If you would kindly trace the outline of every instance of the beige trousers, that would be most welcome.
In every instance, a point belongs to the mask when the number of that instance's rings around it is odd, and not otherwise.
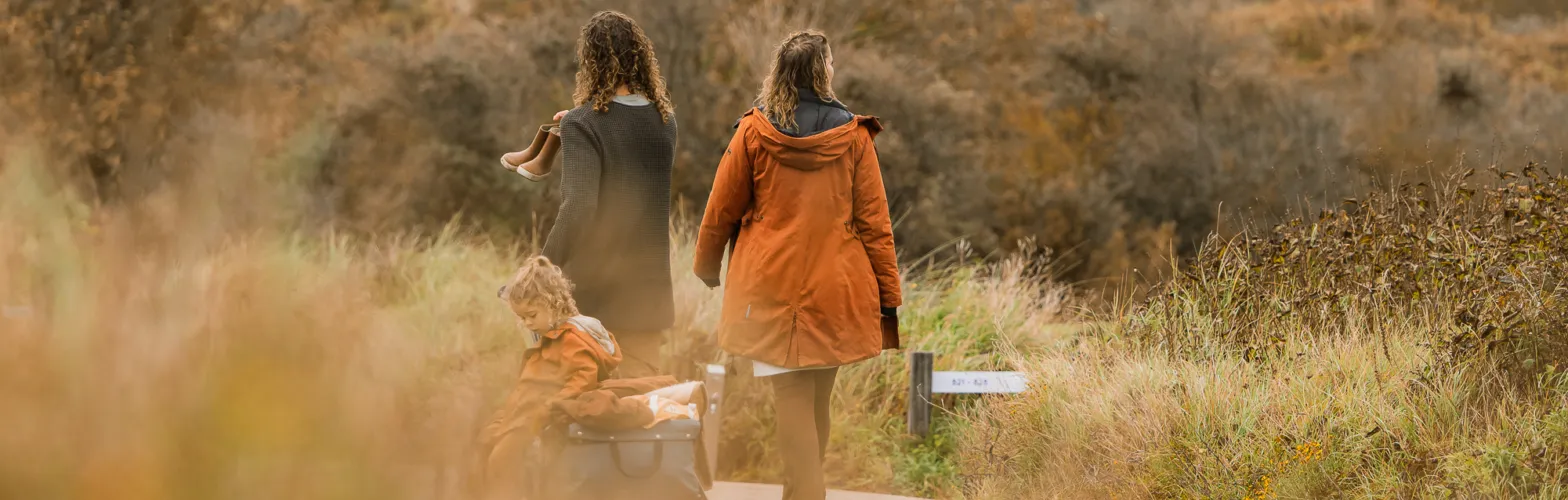
[[[823,465],[831,427],[830,403],[838,368],[794,371],[766,377],[772,384],[775,392],[776,436],[784,464],[784,500],[824,500],[826,495]]]

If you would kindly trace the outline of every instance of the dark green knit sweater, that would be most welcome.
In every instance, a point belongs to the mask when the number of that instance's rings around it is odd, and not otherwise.
[[[597,112],[587,105],[572,110],[561,120],[561,186],[562,204],[542,253],[561,267],[575,286],[574,296],[582,314],[600,319],[613,333],[661,331],[673,325],[673,297],[670,266],[670,188],[677,133],[674,117],[665,122],[654,105],[635,106],[612,101],[607,112]]]

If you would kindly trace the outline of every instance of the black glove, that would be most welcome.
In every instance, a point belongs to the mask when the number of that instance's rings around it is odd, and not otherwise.
[[[897,307],[881,307],[880,310],[881,315],[887,317],[897,317]]]

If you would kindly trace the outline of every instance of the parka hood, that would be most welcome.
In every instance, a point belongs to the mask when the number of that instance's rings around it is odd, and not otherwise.
[[[803,171],[815,171],[831,164],[852,150],[859,138],[859,131],[863,126],[873,139],[882,128],[877,117],[858,115],[850,122],[823,132],[805,137],[793,137],[779,130],[758,110],[754,108],[742,117],[741,126],[753,130],[759,139],[758,144],[781,165]]]

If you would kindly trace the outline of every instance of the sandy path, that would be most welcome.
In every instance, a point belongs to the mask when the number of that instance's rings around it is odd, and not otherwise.
[[[711,500],[779,500],[782,495],[782,488],[777,485],[720,482],[715,484],[713,489],[707,492],[707,497]],[[910,498],[881,494],[861,493],[837,491],[830,491],[827,496],[828,500],[915,500]]]

